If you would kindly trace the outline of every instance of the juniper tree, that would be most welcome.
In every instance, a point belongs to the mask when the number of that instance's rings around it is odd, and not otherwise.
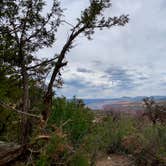
[[[15,73],[21,75],[23,96],[22,97],[22,112],[29,112],[29,87],[28,83],[30,75],[35,73],[39,73],[39,64],[35,65],[36,63],[40,63],[40,68],[47,66],[47,60],[43,61],[35,57],[35,53],[40,49],[46,47],[50,47],[55,41],[55,33],[60,23],[60,19],[62,11],[57,0],[53,0],[51,9],[48,14],[43,15],[43,10],[46,4],[44,0],[2,0],[0,4],[0,45],[1,51],[0,53],[1,65],[7,65],[15,68]],[[21,141],[23,144],[27,142],[27,116],[22,115],[22,121],[21,128],[22,126]]]

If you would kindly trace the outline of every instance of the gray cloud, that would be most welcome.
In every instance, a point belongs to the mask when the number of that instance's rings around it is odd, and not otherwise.
[[[124,90],[129,91],[140,85],[141,83],[136,82],[137,76],[135,72],[132,75],[129,70],[121,68],[122,67],[116,67],[114,66],[113,68],[113,66],[109,68],[104,72],[107,73],[107,76],[110,80],[111,81],[116,84],[116,89],[120,91],[121,90],[126,89]],[[142,80],[142,78],[138,78]]]
[[[66,85],[70,87],[73,87],[77,89],[80,88],[84,88],[82,89],[87,88],[87,83],[83,82],[81,81],[83,80],[73,79],[72,80],[66,81],[65,82]]]
[[[112,67],[114,66],[111,67],[104,72],[107,73],[109,75],[110,79],[111,79],[115,81],[122,80],[123,81],[127,81],[125,80],[131,81],[132,80],[130,74],[128,74],[126,69],[124,69],[117,67]]]
[[[83,68],[77,68],[77,71],[81,73],[93,73],[93,71],[89,69]]]

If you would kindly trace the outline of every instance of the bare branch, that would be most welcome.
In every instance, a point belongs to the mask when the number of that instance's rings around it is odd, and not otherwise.
[[[59,56],[56,57],[49,60],[46,60],[38,64],[33,66],[27,67],[27,70],[30,70],[43,65],[46,64],[47,64],[59,58],[57,57]]]
[[[2,107],[13,111],[18,113],[26,115],[31,117],[40,118],[41,120],[41,116],[36,115],[24,112],[23,112],[12,107],[8,105],[1,101],[0,102],[0,106],[2,106]]]
[[[66,125],[71,122],[73,121],[70,119],[69,119],[62,124],[61,125],[60,127],[61,129]]]
[[[65,20],[60,21],[63,23],[63,22],[67,24],[73,28],[75,27],[75,26]]]
[[[48,140],[52,137],[49,135],[40,135],[36,137],[35,140],[45,139]]]

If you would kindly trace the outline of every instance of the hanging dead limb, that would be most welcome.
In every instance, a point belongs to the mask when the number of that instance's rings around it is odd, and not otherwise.
[[[0,106],[1,106],[6,109],[13,111],[17,113],[25,115],[36,118],[41,119],[41,116],[32,114],[31,113],[23,112],[12,107],[1,101],[0,102]]]
[[[49,60],[46,60],[40,63],[33,66],[27,67],[27,70],[31,70],[41,66],[44,65],[46,65],[52,62],[57,59],[58,59],[58,56],[56,56],[56,57]]]
[[[52,124],[52,127],[55,131],[56,135],[57,135],[62,138],[66,137],[67,135],[64,133],[63,128],[64,126],[73,121],[70,119],[69,119],[64,122],[58,127],[54,124],[53,126]],[[51,135],[45,134],[41,135],[38,135],[35,139],[36,141],[41,139],[48,140],[51,138]]]
[[[65,20],[61,20],[62,24],[64,22],[65,23],[73,28],[74,28],[74,25]]]
[[[41,135],[37,136],[35,140],[40,140],[41,139],[48,140],[52,137],[49,135]]]

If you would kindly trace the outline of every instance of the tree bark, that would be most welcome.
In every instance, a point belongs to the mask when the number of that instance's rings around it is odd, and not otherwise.
[[[28,77],[28,73],[27,73],[25,65],[22,65],[22,73],[23,89],[22,105],[22,112],[27,113],[29,112],[29,92]],[[21,121],[21,144],[26,144],[28,140],[28,130],[29,132],[28,117],[26,115],[22,114]]]
[[[66,63],[62,63],[63,60],[62,58],[62,61],[59,62],[54,69],[51,79],[48,86],[46,94],[45,94],[43,103],[44,105],[44,110],[42,112],[42,118],[44,121],[48,121],[47,120],[50,114],[52,104],[53,90],[52,92],[54,82],[56,77],[59,72],[60,68],[66,65],[67,65],[67,61]]]

